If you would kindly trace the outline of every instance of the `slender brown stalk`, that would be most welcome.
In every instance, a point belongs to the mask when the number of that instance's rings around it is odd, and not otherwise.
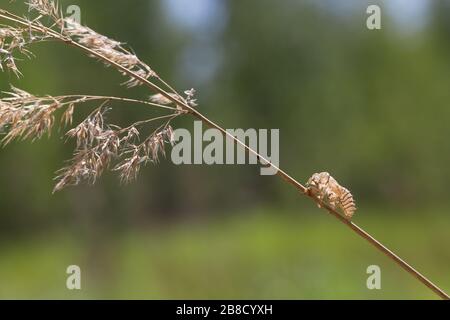
[[[73,101],[79,102],[100,101],[113,101],[131,103],[136,104],[140,104],[153,107],[175,111],[180,111],[176,108],[151,102],[142,100],[121,97],[109,96],[85,95],[63,95],[65,96],[43,97],[42,96],[41,100],[50,100],[48,101],[55,100],[60,101],[69,100],[68,102],[62,103],[58,106],[62,106],[66,104],[73,103]],[[14,100],[11,98],[6,98],[2,100],[5,101]],[[29,99],[30,102],[35,99]],[[23,99],[24,102],[28,99]],[[74,98],[76,100],[70,100]]]
[[[270,162],[257,152],[231,134],[223,128],[192,107],[185,103],[176,99],[154,84],[138,75],[135,75],[119,65],[104,59],[119,69],[125,71],[129,75],[134,77],[145,84],[150,88],[161,94],[175,103],[180,105],[196,118],[200,120],[210,127],[218,130],[226,137],[232,140],[237,144],[244,148],[250,153],[258,157],[262,162],[267,164],[277,171],[277,175],[293,186],[303,194],[307,194],[307,188],[284,171]],[[349,227],[360,236],[365,239],[373,246],[425,285],[443,299],[450,300],[450,296],[445,293],[445,292],[398,256],[361,228],[345,219],[335,210],[331,208],[327,208],[328,211]],[[71,41],[65,42],[75,46],[90,53],[91,50]],[[319,202],[318,198],[313,198],[314,202]],[[100,54],[95,54],[97,57],[102,58]]]
[[[385,255],[392,260],[411,275],[430,289],[441,298],[445,300],[450,300],[450,296],[443,290],[422,274],[400,257],[363,229],[354,223],[348,220],[341,215],[332,208],[321,201],[320,205],[341,222],[347,226],[353,231],[361,237],[365,239],[374,247]],[[318,199],[307,194],[308,196],[312,197],[315,202],[320,202]]]
[[[450,299],[450,296],[393,252],[360,227],[345,218],[337,211],[310,193],[307,188],[287,173],[269,161],[264,157],[204,115],[191,104],[157,76],[156,77],[166,87],[175,94],[170,93],[140,74],[115,61],[107,56],[76,41],[71,38],[42,25],[34,23],[13,14],[5,10],[0,9],[0,18],[17,24],[48,36],[84,51],[87,55],[95,57],[107,64],[114,67],[123,74],[135,79],[136,83],[144,84],[149,88],[167,99],[208,126],[219,130],[224,136],[243,148],[249,153],[256,156],[263,164],[271,167],[277,171],[277,175],[285,181],[293,186],[302,194],[309,197],[341,222],[347,226],[354,232],[366,240],[376,249],[385,255],[443,299]],[[127,180],[136,174],[133,165],[134,161],[140,160],[134,155],[119,167],[127,170],[123,180]],[[157,136],[152,136],[151,140]]]
[[[450,300],[450,298],[448,294],[431,281],[410,265],[372,236],[361,228],[352,222],[346,220],[346,224],[355,232],[366,240],[380,251],[397,263],[401,267],[414,277],[425,285],[434,292],[440,297],[445,300]]]

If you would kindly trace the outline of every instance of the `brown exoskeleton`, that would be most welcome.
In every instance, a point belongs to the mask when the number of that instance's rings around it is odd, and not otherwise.
[[[308,181],[306,185],[310,195],[314,196],[322,202],[328,205],[332,208],[341,212],[350,221],[356,209],[355,203],[352,195],[349,190],[342,186],[327,172],[322,172],[320,173],[315,173]],[[319,203],[318,207],[322,207]]]

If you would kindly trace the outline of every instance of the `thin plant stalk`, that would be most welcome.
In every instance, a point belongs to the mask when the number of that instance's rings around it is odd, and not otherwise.
[[[246,144],[234,136],[196,109],[167,84],[158,77],[156,78],[176,95],[171,94],[156,84],[137,73],[110,59],[104,55],[53,30],[40,24],[36,24],[0,8],[0,18],[13,22],[36,31],[84,51],[88,55],[93,56],[107,64],[114,67],[122,73],[127,75],[168,99],[177,106],[178,106],[195,118],[202,121],[205,125],[218,130],[227,138],[232,140],[236,144],[242,147],[249,153],[256,156],[262,164],[269,166],[276,170],[278,176],[298,190],[301,194],[310,198],[358,235],[368,241],[372,246],[397,264],[404,270],[431,290],[442,299],[450,300],[450,296],[444,291],[414,268],[404,260],[359,226],[343,217],[336,209],[331,207],[310,193],[308,189],[302,184],[280,168],[276,166]]]

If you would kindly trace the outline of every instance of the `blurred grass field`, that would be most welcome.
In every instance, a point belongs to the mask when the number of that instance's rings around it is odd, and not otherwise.
[[[52,234],[6,246],[0,250],[0,298],[37,299],[61,298],[74,299],[86,298],[161,299],[430,299],[437,298],[429,290],[346,228],[334,218],[318,210],[306,215],[289,212],[255,210],[251,213],[235,214],[217,221],[187,223],[158,230],[142,230],[132,235],[124,234],[101,240],[95,244],[59,233]],[[362,213],[354,220],[446,290],[450,290],[450,276],[448,269],[450,253],[443,243],[449,243],[450,216],[441,214],[432,215],[432,219],[421,219],[417,212],[388,212],[385,219],[377,219],[377,209]],[[65,286],[67,265],[78,264],[82,271],[82,290],[68,291]],[[366,268],[370,265],[380,265],[382,274],[382,290],[368,290],[366,286]]]

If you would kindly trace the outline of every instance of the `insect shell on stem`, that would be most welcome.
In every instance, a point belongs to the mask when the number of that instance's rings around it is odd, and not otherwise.
[[[306,184],[307,188],[309,194],[315,197],[322,202],[328,205],[333,209],[344,215],[346,219],[351,220],[356,209],[355,202],[352,195],[349,190],[342,186],[327,172],[322,172],[313,174]],[[320,202],[317,206],[321,207]]]

